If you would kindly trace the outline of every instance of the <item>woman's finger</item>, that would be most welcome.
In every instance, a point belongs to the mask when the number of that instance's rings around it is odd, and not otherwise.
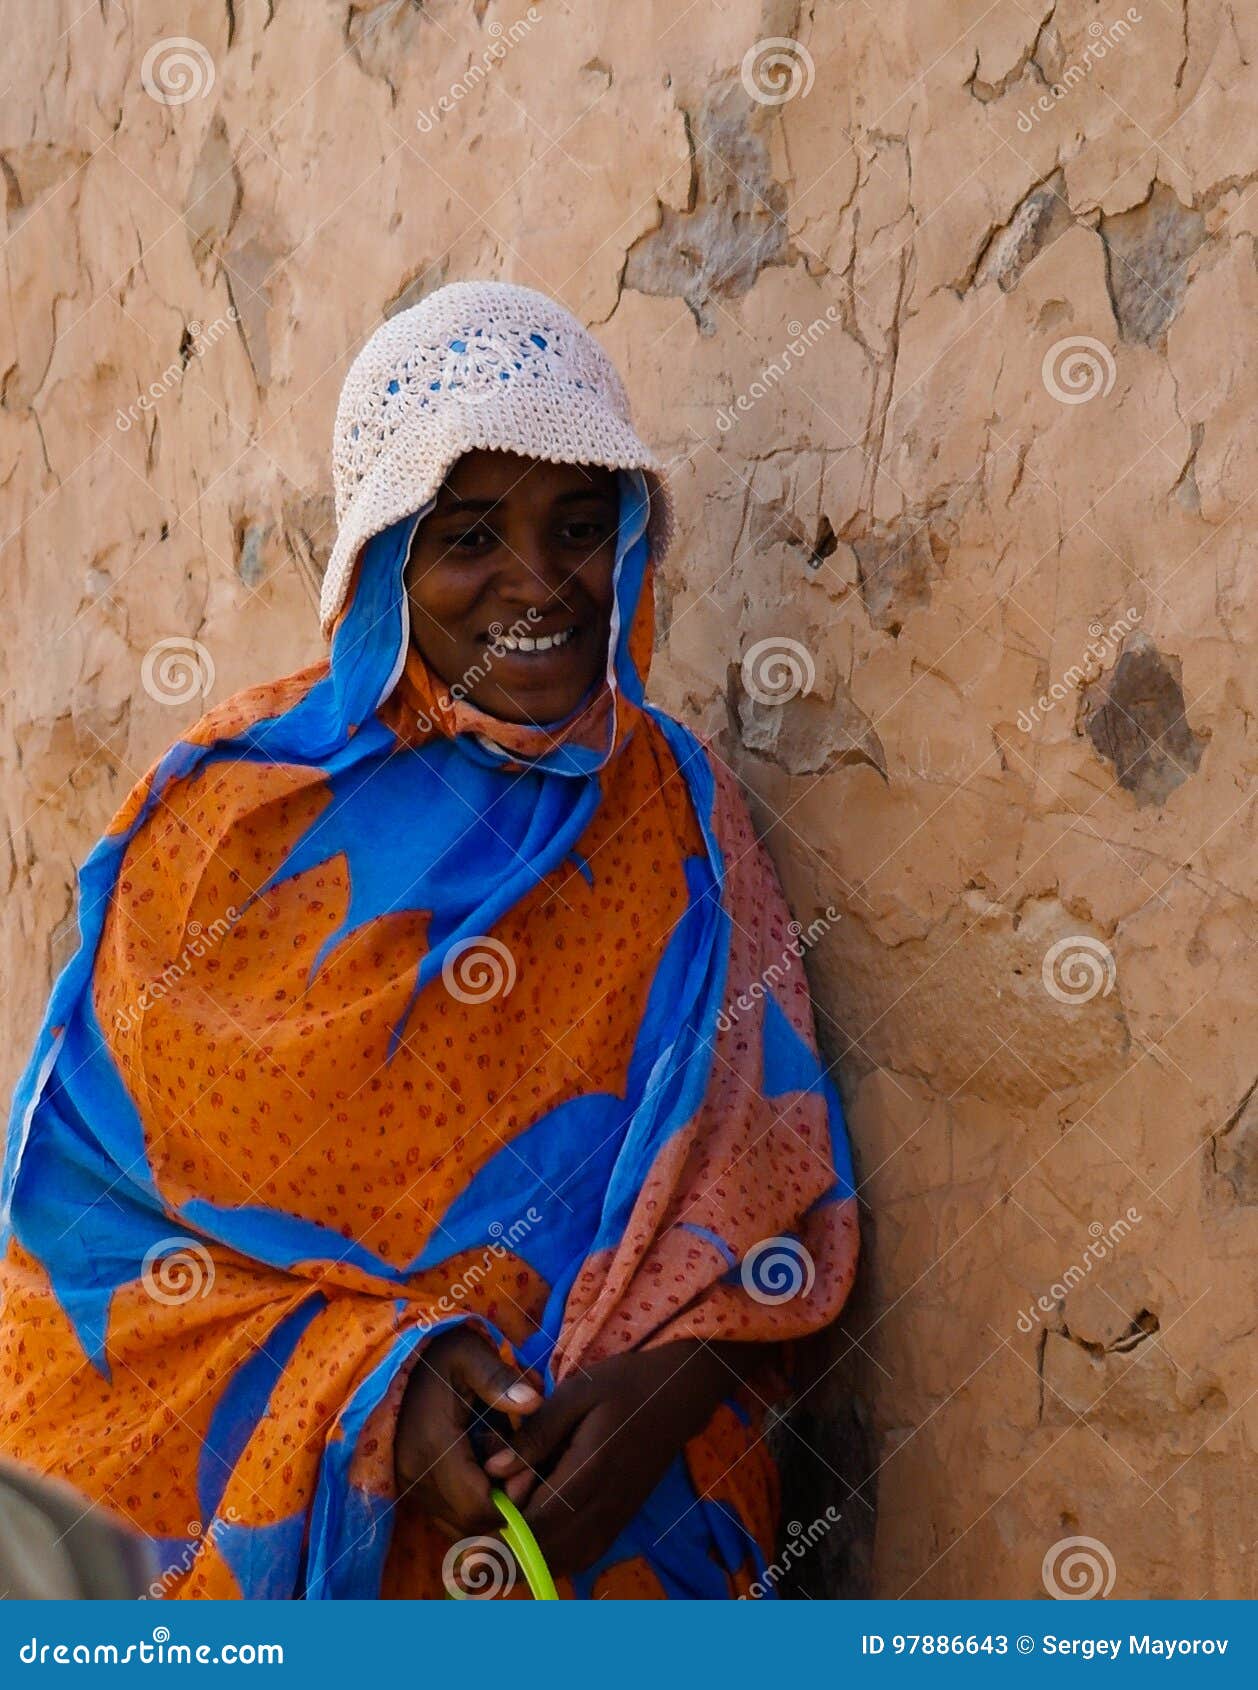
[[[565,1381],[551,1397],[540,1404],[514,1433],[509,1447],[494,1453],[486,1462],[486,1470],[494,1479],[505,1479],[524,1473],[532,1474],[550,1462],[576,1425],[589,1410],[591,1395],[586,1380]]]
[[[605,1522],[618,1511],[609,1503],[608,1486],[616,1485],[616,1470],[612,1450],[619,1425],[594,1411],[579,1424],[553,1473],[538,1480],[532,1500],[523,1513],[553,1570],[561,1573],[586,1567],[607,1548],[614,1533]]]
[[[502,1522],[490,1494],[490,1482],[477,1460],[466,1433],[461,1434],[433,1463],[430,1476],[434,1490],[439,1501],[434,1511],[455,1525],[457,1535],[462,1536],[494,1530]]]
[[[526,1470],[515,1474],[502,1483],[502,1487],[509,1499],[518,1507],[524,1509],[538,1481],[536,1475],[530,1471]]]
[[[453,1357],[450,1377],[457,1389],[475,1396],[488,1407],[521,1414],[531,1414],[544,1402],[541,1393],[524,1378],[518,1370],[505,1364],[485,1340],[478,1338],[459,1349]]]

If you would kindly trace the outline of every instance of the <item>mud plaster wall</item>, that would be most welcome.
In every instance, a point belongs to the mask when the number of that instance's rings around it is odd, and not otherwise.
[[[625,374],[641,426],[671,462],[682,527],[662,584],[654,695],[709,736],[746,782],[804,928],[834,906],[807,958],[858,1156],[869,1253],[859,1297],[782,1442],[790,1517],[805,1526],[835,1503],[842,1521],[796,1562],[795,1587],[813,1594],[1044,1595],[1043,1557],[1070,1536],[1097,1538],[1112,1559],[1115,1595],[1252,1596],[1258,1148],[1253,964],[1255,597],[1248,582],[1257,471],[1258,16],[1211,0],[1153,0],[1104,12],[1084,0],[833,3],[454,3],[3,3],[5,224],[0,479],[4,492],[4,1064],[13,1079],[53,971],[71,947],[72,868],[149,761],[213,699],[318,655],[312,591],[332,538],[328,447],[346,362],[379,320],[449,278],[494,274],[554,291],[599,333]],[[146,53],[170,36],[192,37],[192,93]],[[181,678],[161,641],[200,642]]]

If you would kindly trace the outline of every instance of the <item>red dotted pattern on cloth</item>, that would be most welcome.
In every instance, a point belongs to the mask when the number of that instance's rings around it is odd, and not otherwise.
[[[516,990],[484,1005],[459,1005],[438,986],[422,994],[395,1059],[383,1067],[389,1034],[407,1002],[427,928],[423,911],[382,918],[340,945],[308,988],[310,960],[348,907],[345,863],[338,858],[281,884],[184,965],[194,923],[203,935],[267,877],[329,800],[317,771],[218,762],[170,790],[128,848],[98,959],[94,1006],[139,1110],[159,1189],[172,1206],[194,1195],[227,1205],[257,1202],[317,1221],[398,1266],[417,1257],[447,1206],[491,1155],[541,1115],[586,1090],[621,1091],[658,956],[687,903],[682,860],[703,848],[684,785],[661,733],[642,718],[605,779],[605,800],[579,849],[596,874],[592,890],[572,865],[547,878],[495,931],[517,959]],[[297,1346],[222,1500],[246,1521],[264,1525],[310,1502],[319,1455],[353,1389],[429,1304],[441,1273],[398,1287],[331,1260],[275,1275],[215,1247],[211,1295],[173,1308],[126,1286],[112,1300],[109,1333],[112,1385],[90,1369],[39,1265],[12,1244],[0,1273],[9,1318],[0,1334],[0,1417],[15,1455],[128,1512],[145,1530],[174,1537],[196,1516],[195,1472],[210,1414],[227,1380],[314,1282],[332,1299]],[[799,1307],[752,1304],[738,1287],[719,1284],[725,1259],[679,1224],[707,1225],[736,1250],[791,1226],[830,1181],[826,1110],[818,1097],[768,1102],[761,1097],[759,1006],[719,1035],[710,1091],[694,1121],[666,1146],[639,1197],[622,1243],[588,1264],[570,1298],[558,1359],[560,1372],[639,1343],[696,1334],[770,1340],[825,1323],[846,1297],[856,1258],[855,1204],[834,1205],[809,1219],[804,1236],[818,1263],[817,1288]],[[787,909],[736,788],[718,767],[716,826],[731,869],[726,899],[734,919],[729,998],[787,953]],[[484,1307],[512,1334],[535,1324],[547,1290],[510,1257],[479,1278],[468,1311]],[[439,1594],[440,1542],[403,1508],[385,1579],[389,1595]],[[191,736],[203,743],[296,700],[321,669],[229,701]],[[355,1469],[373,1488],[390,1489],[389,1429],[397,1393],[372,1418]],[[234,1594],[232,1576],[208,1542],[177,1595]],[[793,1026],[812,1041],[807,985],[797,961],[773,990]],[[608,1575],[636,1586],[654,1581],[641,1567]],[[164,990],[139,1010],[139,995],[158,978]]]
[[[144,1124],[159,1190],[174,1205],[195,1196],[226,1204],[261,1203],[319,1223],[401,1267],[420,1253],[444,1211],[491,1155],[549,1111],[588,1090],[622,1091],[657,958],[686,905],[685,882],[674,837],[650,804],[621,830],[605,806],[581,842],[596,875],[593,889],[572,864],[547,878],[493,930],[515,958],[517,981],[511,993],[483,1004],[463,1005],[437,981],[424,990],[406,1023],[403,1044],[387,1063],[390,1038],[410,999],[428,921],[422,912],[384,916],[337,945],[309,985],[311,958],[343,922],[350,897],[345,862],[339,857],[279,884],[180,974],[192,923],[203,936],[269,876],[328,801],[317,773],[242,763],[212,766],[178,788],[129,850],[106,924],[95,1004],[129,1090],[146,1101]],[[644,735],[628,745],[620,765],[639,799],[655,765]],[[171,983],[137,1015],[145,985],[165,975]]]
[[[811,1050],[816,1048],[806,974],[794,951],[789,914],[768,853],[756,840],[745,802],[728,772],[717,763],[716,827],[728,869],[727,906],[733,916],[727,1003],[746,997],[751,1005],[718,1030],[709,1090],[693,1122],[664,1147],[642,1188],[620,1246],[586,1262],[569,1297],[555,1376],[641,1344],[682,1337],[731,1338],[769,1343],[818,1329],[839,1313],[854,1281],[857,1253],[856,1204],[830,1205],[808,1218],[801,1237],[819,1267],[811,1292],[774,1304],[749,1299],[741,1286],[721,1284],[730,1264],[724,1253],[688,1229],[702,1226],[724,1240],[737,1260],[764,1239],[799,1230],[800,1217],[834,1182],[827,1104],[816,1094],[767,1100],[762,1095],[763,1000],[746,992],[748,984],[771,978],[774,999]]]

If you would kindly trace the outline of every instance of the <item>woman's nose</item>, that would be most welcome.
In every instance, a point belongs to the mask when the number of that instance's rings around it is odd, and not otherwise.
[[[558,556],[544,534],[530,534],[516,537],[506,551],[506,559],[498,587],[502,595],[523,607],[534,606],[541,608],[557,600],[562,600],[570,579],[570,571],[565,561]]]

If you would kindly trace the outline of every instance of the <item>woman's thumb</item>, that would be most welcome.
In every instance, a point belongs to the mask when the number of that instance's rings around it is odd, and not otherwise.
[[[514,1369],[506,1365],[487,1344],[480,1343],[469,1347],[460,1360],[457,1382],[460,1387],[472,1393],[488,1406],[505,1412],[530,1413],[540,1406],[543,1399],[540,1393]]]

